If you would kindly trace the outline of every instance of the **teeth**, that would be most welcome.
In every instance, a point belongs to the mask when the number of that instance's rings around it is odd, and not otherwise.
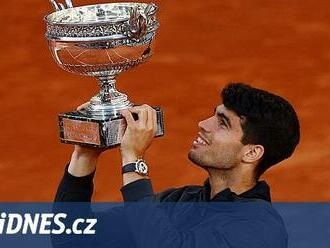
[[[197,139],[197,143],[199,144],[206,145],[206,142],[202,139],[199,137]]]
[[[196,145],[207,145],[207,144],[199,135],[196,140],[193,141],[193,144]]]

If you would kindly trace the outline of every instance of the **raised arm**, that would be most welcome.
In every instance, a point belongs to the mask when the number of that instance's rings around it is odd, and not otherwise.
[[[127,123],[127,127],[122,140],[120,149],[121,151],[122,162],[122,166],[132,163],[139,159],[144,159],[145,153],[150,146],[153,140],[157,130],[157,122],[156,111],[151,107],[147,105],[140,105],[132,108],[121,112],[125,119]],[[145,179],[149,178],[134,172],[128,172],[123,174],[123,186],[134,182],[138,180]],[[137,116],[136,121],[133,117],[133,114]]]
[[[57,192],[55,198],[55,202],[90,202],[93,192],[93,180],[95,172],[97,161],[99,156],[102,151],[98,149],[77,146],[76,145],[69,164],[66,168],[62,179],[58,187]]]

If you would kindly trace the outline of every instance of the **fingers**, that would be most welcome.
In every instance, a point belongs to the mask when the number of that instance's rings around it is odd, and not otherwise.
[[[145,108],[141,106],[139,106],[139,108],[133,110],[134,112],[132,113],[136,113],[138,116],[138,120],[136,120],[136,123],[142,128],[147,127],[148,121],[148,110]],[[132,112],[132,109],[129,110]]]
[[[158,127],[157,122],[157,111],[154,109],[153,108],[152,115],[152,120],[154,132],[154,135],[156,135]]]
[[[151,108],[149,105],[143,104],[145,105],[136,106],[129,109],[130,112],[138,115],[138,119],[136,120],[136,124],[140,126],[142,128],[147,127],[148,123],[148,109]]]
[[[146,126],[148,130],[152,130],[153,128],[153,120],[152,111],[151,109],[147,109],[147,119],[148,117],[147,121]]]
[[[157,128],[157,113],[155,109],[151,108],[149,108],[148,111],[148,123],[147,125],[149,130],[152,130],[154,136],[156,134]]]
[[[128,112],[134,113],[138,115],[138,120],[134,121],[135,122],[134,124],[139,126],[142,129],[146,129],[153,132],[155,134],[157,130],[157,115],[156,110],[151,107],[148,105],[144,104],[144,105],[132,107],[133,108],[127,109],[130,111]]]
[[[121,112],[124,117],[127,121],[127,127],[122,139],[121,146],[121,153],[123,158],[129,158],[133,156],[136,157],[143,157],[146,151],[150,145],[155,135],[156,111],[148,105],[141,105],[122,111]],[[135,114],[139,117],[136,121],[131,114]]]
[[[134,125],[135,121],[130,111],[126,109],[122,110],[120,112],[126,120],[128,126],[130,126]]]
[[[87,102],[77,107],[77,111],[78,111],[85,108],[89,105],[90,102]]]

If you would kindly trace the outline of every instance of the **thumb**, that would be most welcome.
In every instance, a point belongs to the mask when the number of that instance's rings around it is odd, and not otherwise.
[[[77,111],[81,110],[85,108],[89,105],[90,102],[87,102],[77,107]]]
[[[121,115],[125,118],[128,126],[134,125],[132,124],[135,122],[133,117],[130,111],[126,109],[120,111]]]

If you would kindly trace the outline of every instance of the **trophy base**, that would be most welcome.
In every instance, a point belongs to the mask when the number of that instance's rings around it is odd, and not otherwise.
[[[68,112],[59,115],[60,139],[61,143],[74,144],[93,147],[104,148],[115,146],[120,144],[123,135],[126,128],[126,120],[122,117],[112,117],[101,119],[97,119],[96,117],[88,116],[82,114],[78,112]],[[163,114],[162,110],[158,107],[153,107],[157,112],[157,131],[155,137],[159,137],[164,135],[164,127]]]

